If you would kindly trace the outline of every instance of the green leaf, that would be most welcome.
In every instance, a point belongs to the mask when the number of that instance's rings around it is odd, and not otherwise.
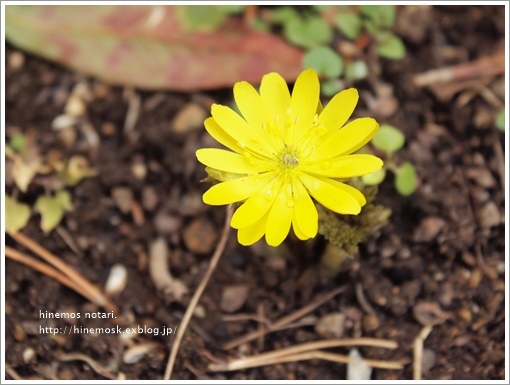
[[[383,28],[390,28],[394,25],[396,15],[394,5],[362,5],[361,8],[362,13],[377,25]]]
[[[334,20],[334,24],[338,29],[342,33],[348,38],[353,40],[357,39],[361,32],[362,26],[362,21],[359,15],[351,13],[343,13],[336,15]]]
[[[9,141],[8,146],[13,150],[17,152],[21,151],[23,148],[25,144],[25,138],[23,134],[21,133],[17,133],[12,136]]]
[[[499,112],[496,118],[495,123],[497,129],[503,132],[505,131],[505,108],[502,108]]]
[[[367,185],[377,185],[381,183],[382,183],[385,178],[386,174],[386,170],[383,168],[379,170],[369,174],[363,175],[362,178],[363,182]]]
[[[399,60],[405,57],[406,51],[405,47],[401,39],[395,35],[391,34],[388,38],[383,41],[377,43],[377,51],[379,55],[386,58],[395,60]]]
[[[288,41],[296,45],[306,48],[311,48],[329,43],[332,38],[333,33],[328,23],[320,17],[312,16],[305,19],[297,18],[290,19],[284,26],[284,35]]]
[[[316,70],[319,76],[322,76],[330,79],[339,77],[343,71],[343,61],[340,55],[330,48],[325,46],[313,48],[307,52],[303,58],[303,68],[312,68]]]
[[[395,180],[395,188],[401,195],[406,196],[410,195],[416,191],[417,185],[417,174],[415,168],[410,162],[406,162],[397,170]]]
[[[365,79],[367,77],[368,73],[368,68],[366,63],[362,60],[356,60],[351,62],[346,66],[345,75],[346,79],[353,81]]]
[[[30,208],[28,205],[18,202],[14,199],[6,195],[5,200],[5,232],[12,234],[16,233],[27,225],[30,217]]]
[[[39,196],[34,206],[35,210],[41,214],[41,229],[47,233],[54,229],[59,224],[63,217],[65,211],[72,211],[72,205],[70,195],[68,191],[64,190],[58,192],[55,197]]]
[[[245,6],[243,5],[231,4],[233,5],[219,5],[215,6],[219,9],[220,12],[227,14],[238,14],[242,12],[244,10]]]
[[[372,140],[372,144],[377,148],[383,151],[389,155],[402,148],[405,142],[405,137],[401,131],[394,127],[390,125],[382,124],[378,131]]]
[[[301,19],[299,14],[294,7],[282,6],[284,7],[280,7],[272,9],[270,13],[271,17],[271,21],[276,24],[287,24],[290,20]]]

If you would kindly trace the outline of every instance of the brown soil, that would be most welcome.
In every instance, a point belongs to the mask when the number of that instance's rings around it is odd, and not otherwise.
[[[400,346],[395,350],[366,347],[359,349],[364,358],[407,361],[404,370],[374,369],[373,380],[411,380],[413,342],[427,321],[436,323],[425,342],[424,379],[488,380],[505,378],[504,184],[504,134],[495,129],[492,120],[498,110],[487,94],[501,101],[502,77],[482,78],[443,101],[430,91],[413,86],[411,79],[417,73],[494,54],[504,39],[504,15],[503,6],[442,6],[414,15],[406,5],[403,17],[414,17],[414,23],[398,25],[409,52],[404,60],[397,62],[382,60],[381,78],[358,86],[370,92],[383,81],[391,86],[399,106],[394,114],[375,118],[402,128],[407,138],[406,148],[397,154],[397,161],[410,160],[416,167],[421,181],[417,192],[408,198],[396,194],[390,176],[383,184],[376,200],[393,209],[390,223],[368,239],[349,268],[331,280],[319,263],[323,240],[298,248],[290,241],[287,254],[260,248],[238,246],[233,232],[218,267],[201,300],[201,313],[194,317],[180,349],[172,379],[285,379],[328,380],[345,379],[345,365],[315,360],[222,373],[207,372],[208,355],[220,358],[248,355],[324,338],[311,325],[279,331],[226,352],[221,345],[258,327],[254,320],[227,321],[224,308],[241,306],[232,313],[256,315],[262,308],[264,317],[273,321],[302,307],[340,286],[346,290],[310,313],[317,319],[333,311],[345,314],[344,337],[363,336],[395,340]],[[19,68],[9,60],[17,50],[7,44],[6,61],[6,139],[18,130],[33,135],[42,155],[53,151],[65,158],[81,152],[100,173],[71,189],[74,208],[61,224],[76,245],[75,253],[56,230],[46,236],[39,228],[39,217],[35,214],[24,232],[93,282],[103,285],[113,264],[122,264],[128,269],[128,286],[113,300],[119,308],[124,326],[171,327],[178,326],[191,294],[180,301],[155,289],[147,265],[150,244],[162,235],[171,249],[169,265],[172,272],[193,292],[203,275],[223,223],[224,209],[202,205],[200,196],[208,185],[199,182],[206,174],[194,155],[195,149],[212,144],[202,127],[185,127],[185,133],[176,133],[171,122],[189,102],[207,108],[211,101],[230,104],[230,90],[191,94],[140,92],[141,105],[133,135],[123,133],[130,93],[118,88],[111,88],[28,54]],[[102,310],[55,281],[11,260],[6,260],[6,364],[23,378],[99,380],[105,378],[82,361],[59,361],[59,354],[79,352],[94,359],[115,375],[121,373],[128,379],[161,379],[174,336],[142,334],[130,342],[132,346],[153,342],[147,354],[134,364],[124,363],[123,354],[128,348],[117,335],[76,333],[53,336],[40,332],[40,326],[112,327],[112,320],[44,320],[38,312],[86,312]],[[95,149],[82,134],[67,148],[51,128],[52,119],[61,114],[74,84],[85,80],[94,91],[85,118],[97,130],[101,142]],[[120,187],[132,193],[134,203],[141,211],[123,213],[112,195]],[[248,287],[246,300],[239,305],[222,301],[224,288],[233,285]],[[31,204],[45,189],[40,178],[19,198]],[[135,163],[148,173],[142,180],[132,172]],[[362,116],[369,107],[364,100],[356,113]],[[355,293],[360,286],[370,310]],[[7,236],[7,245],[26,251]],[[7,194],[13,191],[13,183],[7,178]],[[36,355],[26,360],[30,347]],[[338,348],[337,353],[349,353],[346,348]]]

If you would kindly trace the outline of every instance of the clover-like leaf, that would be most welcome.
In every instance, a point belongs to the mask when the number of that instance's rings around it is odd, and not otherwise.
[[[383,168],[379,170],[372,173],[363,175],[362,177],[362,181],[367,185],[377,185],[381,183],[382,183],[385,178],[386,174],[386,170]]]
[[[226,20],[229,14],[233,11],[237,11],[237,4],[233,10],[231,6],[211,5],[203,5],[199,6],[191,5],[182,5],[178,7],[178,14],[185,29],[192,31],[199,32],[197,31],[208,32],[213,31],[220,27]]]
[[[500,131],[504,132],[505,130],[505,108],[502,108],[496,117],[495,124],[497,129]]]
[[[377,43],[376,45],[378,54],[383,57],[394,60],[399,60],[405,57],[406,51],[405,47],[402,41],[397,35],[389,34],[387,38]]]
[[[394,5],[362,5],[361,8],[362,13],[378,26],[384,28],[390,28],[394,25],[396,15]]]
[[[395,188],[401,195],[406,196],[410,195],[416,191],[417,185],[417,174],[415,169],[413,165],[409,162],[405,162],[401,167],[397,169],[396,173],[395,182]]]
[[[405,142],[405,137],[401,131],[390,125],[384,124],[380,126],[378,131],[372,140],[372,144],[377,148],[383,151],[389,155],[402,148]]]
[[[321,46],[310,49],[303,58],[303,64],[304,68],[312,68],[316,70],[319,76],[330,79],[339,77],[343,71],[343,61],[341,56],[330,48],[325,46]]]
[[[18,202],[14,199],[6,195],[5,200],[5,228],[6,232],[12,234],[16,233],[20,230],[25,227],[28,222],[30,218],[30,208],[28,205]]]
[[[296,45],[306,48],[311,48],[325,44],[331,40],[333,33],[328,23],[320,17],[313,16],[305,19],[297,18],[290,19],[284,26],[284,35],[288,41]]]
[[[354,60],[347,65],[345,71],[345,75],[346,79],[353,81],[365,79],[367,77],[368,73],[368,68],[366,63],[362,60]]]
[[[45,195],[39,196],[34,206],[35,210],[41,214],[41,229],[47,233],[54,229],[61,221],[65,211],[71,211],[73,207],[72,206],[70,194],[67,190],[63,190],[56,193],[54,197],[44,196]]]
[[[12,136],[9,141],[7,145],[7,146],[13,150],[13,151],[18,152],[22,150],[25,144],[25,136],[21,133],[17,133]]]
[[[362,26],[362,20],[359,15],[352,13],[342,13],[335,16],[334,20],[334,24],[340,32],[350,39],[354,40],[357,39],[361,32]]]

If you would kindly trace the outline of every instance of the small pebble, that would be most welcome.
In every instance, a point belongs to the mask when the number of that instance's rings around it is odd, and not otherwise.
[[[35,353],[36,354],[33,348],[29,347],[27,347],[23,352],[22,354],[23,362],[26,364],[30,363],[35,357]]]
[[[249,287],[246,285],[232,285],[224,288],[222,292],[222,296],[220,304],[220,309],[225,312],[232,313],[240,309],[244,304],[248,296],[249,291]]]
[[[413,240],[416,242],[428,242],[433,240],[439,233],[445,225],[446,222],[441,218],[437,217],[429,217],[422,220],[419,226],[414,233]]]
[[[127,283],[127,279],[128,277],[126,268],[121,264],[115,264],[111,269],[105,285],[105,292],[110,295],[114,295],[118,294],[123,291]]]
[[[183,239],[189,251],[200,254],[207,254],[211,252],[215,245],[218,235],[217,231],[213,226],[210,221],[204,218],[197,218],[190,223],[183,231]]]
[[[499,225],[501,222],[501,217],[500,212],[497,206],[493,201],[489,201],[480,208],[477,212],[477,217],[482,228],[486,228],[487,229]]]
[[[203,108],[197,104],[191,103],[186,105],[179,111],[175,117],[172,122],[173,131],[178,134],[186,134],[197,130],[202,128],[204,124],[204,120],[207,118],[207,114]]]
[[[321,336],[325,338],[339,338],[343,336],[345,327],[345,322],[346,316],[343,314],[338,312],[334,313],[327,314],[320,318],[315,327],[315,331]]]

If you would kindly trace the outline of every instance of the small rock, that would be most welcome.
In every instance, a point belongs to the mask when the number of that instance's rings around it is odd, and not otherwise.
[[[210,253],[213,249],[217,239],[217,231],[207,219],[201,218],[197,218],[188,225],[183,232],[183,238],[188,250],[195,253],[204,254]]]
[[[33,348],[29,347],[28,347],[23,351],[22,356],[23,362],[26,364],[30,363],[34,358],[35,356],[35,352]]]
[[[72,116],[76,117],[80,117],[84,115],[86,110],[86,106],[83,100],[79,97],[73,94],[72,94],[67,101],[64,110],[66,114]]]
[[[118,294],[123,291],[127,283],[127,271],[125,267],[121,264],[115,264],[110,270],[110,272],[105,284],[105,292],[109,295],[114,295]]]
[[[440,324],[451,318],[451,314],[446,312],[441,309],[438,303],[426,301],[421,301],[414,306],[413,311],[414,318],[420,323],[424,326],[428,326]]]
[[[375,314],[369,314],[363,317],[362,325],[365,332],[371,332],[379,328],[380,324],[380,322],[378,318]]]
[[[228,313],[232,313],[238,310],[243,306],[246,301],[248,295],[249,289],[247,285],[232,285],[224,288],[222,294],[220,305],[221,310]]]
[[[472,319],[472,314],[468,307],[464,307],[458,311],[458,314],[460,318],[468,323],[470,323]]]
[[[169,235],[176,232],[177,230],[181,228],[182,222],[181,218],[166,212],[160,211],[154,219],[154,224],[159,234],[164,235]]]
[[[479,285],[483,277],[483,273],[481,269],[478,268],[474,268],[472,272],[468,282],[468,286],[471,288],[477,288]]]
[[[475,181],[479,185],[487,188],[491,188],[495,186],[495,180],[491,172],[487,168],[479,167],[474,167],[467,169],[466,174],[468,178]]]
[[[433,350],[429,349],[424,349],[422,355],[422,374],[426,374],[436,365],[437,361],[437,355]]]
[[[207,114],[201,106],[197,104],[191,103],[183,107],[177,114],[173,120],[172,125],[174,132],[178,134],[186,134],[192,131],[197,130],[202,128],[204,124],[204,120],[207,118]]]
[[[441,305],[446,306],[444,307],[449,307],[452,303],[454,295],[453,285],[449,282],[444,282],[441,286],[439,290],[438,299]]]
[[[113,199],[117,207],[125,214],[129,213],[131,210],[133,199],[133,194],[130,188],[124,187],[113,187],[111,194]]]
[[[147,175],[148,170],[146,165],[143,160],[144,159],[138,158],[136,158],[133,162],[131,166],[131,171],[134,176],[138,179],[140,180],[144,180]]]
[[[341,313],[337,312],[328,314],[320,318],[315,327],[315,331],[321,336],[327,338],[340,338],[344,334],[345,322],[345,315]]]
[[[142,191],[142,204],[143,208],[149,211],[153,211],[157,206],[159,202],[159,198],[157,193],[154,187],[152,186],[145,186]]]
[[[419,226],[416,230],[412,239],[416,242],[428,242],[434,239],[445,225],[445,221],[441,218],[437,217],[429,217],[422,220]]]
[[[8,66],[13,70],[17,70],[24,66],[25,61],[25,57],[22,52],[17,51],[13,51],[8,57]]]
[[[487,229],[499,225],[501,222],[501,217],[500,212],[497,206],[493,201],[489,201],[484,205],[477,211],[477,217],[481,226],[482,227]]]

